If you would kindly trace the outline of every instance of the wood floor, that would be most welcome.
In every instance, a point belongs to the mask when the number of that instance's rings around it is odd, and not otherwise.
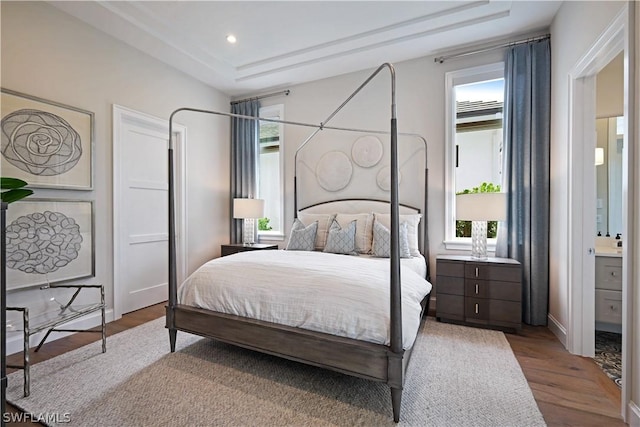
[[[622,426],[627,425],[620,419],[620,390],[597,366],[591,359],[572,355],[566,351],[553,334],[545,327],[531,327],[526,325],[519,334],[506,334],[508,340],[529,384],[540,410],[548,426],[579,426],[583,427],[596,426]],[[32,363],[37,363],[54,357],[99,339],[99,334],[75,334],[70,336],[45,344],[38,353],[31,352]],[[160,317],[164,316],[164,304],[159,304],[125,315],[120,319],[107,325],[108,336],[114,334]],[[8,363],[21,364],[21,354],[8,356]],[[16,409],[8,405],[10,411],[16,413]],[[14,422],[6,425],[19,425]]]
[[[592,359],[573,355],[567,352],[547,327],[533,327],[525,325],[520,334],[505,334],[529,384],[540,410],[549,426],[580,426],[584,427],[597,426],[626,426],[621,417],[621,390],[600,369]]]

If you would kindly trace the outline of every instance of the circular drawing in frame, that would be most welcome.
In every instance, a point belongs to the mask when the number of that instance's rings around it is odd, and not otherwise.
[[[38,110],[22,109],[10,113],[3,117],[0,126],[2,130],[1,137],[2,154],[8,162],[25,172],[39,176],[48,176],[59,175],[72,169],[78,162],[82,154],[81,137],[71,125],[62,118],[54,114]]]
[[[371,135],[359,137],[353,144],[351,153],[353,161],[360,167],[367,168],[375,166],[382,159],[383,153],[383,146],[379,138]]]
[[[342,152],[338,151],[332,151],[324,154],[320,159],[316,167],[316,178],[320,186],[324,189],[331,192],[339,191],[347,186],[352,178],[353,166],[348,156]]]
[[[6,267],[32,274],[45,274],[53,272],[65,266],[78,257],[83,239],[79,226],[74,219],[59,212],[43,211],[45,212],[37,212],[16,218],[6,229]]]
[[[377,174],[376,178],[376,182],[379,188],[385,191],[390,191],[391,186],[390,167],[386,166],[381,168]],[[400,171],[398,171],[398,185],[402,180],[402,175]]]

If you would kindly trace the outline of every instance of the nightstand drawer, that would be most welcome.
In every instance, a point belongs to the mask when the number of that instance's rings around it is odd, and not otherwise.
[[[464,306],[465,300],[463,296],[443,294],[438,293],[436,299],[436,317],[444,318],[463,321],[464,319]]]
[[[491,265],[489,271],[489,280],[494,281],[498,281],[517,282],[519,285],[521,282],[521,275],[522,275],[520,266],[496,265]]]
[[[483,280],[493,280],[517,282],[521,282],[521,271],[520,266],[499,265],[477,262],[479,263],[471,262],[467,262],[465,265],[465,277]]]
[[[464,263],[454,262],[438,261],[437,266],[437,276],[441,276],[464,277],[465,275],[465,270]]]
[[[489,311],[490,315],[489,318],[491,321],[512,323],[520,325],[522,316],[521,311],[521,302],[498,300],[490,299],[489,302]]]
[[[436,292],[438,295],[443,294],[464,295],[465,278],[459,277],[453,277],[443,276],[437,275],[436,282]]]
[[[490,276],[489,275],[489,271],[490,267],[485,263],[466,262],[465,265],[465,278],[470,278],[484,280],[488,280]]]
[[[520,283],[512,282],[492,281],[489,288],[488,298],[502,300],[515,301],[520,302],[522,298],[522,294],[521,287]]]
[[[490,307],[489,300],[479,298],[465,297],[465,317],[467,321],[476,320],[489,320],[490,316]]]
[[[465,296],[480,298],[489,298],[489,290],[491,283],[487,281],[483,280],[473,279],[465,279]]]

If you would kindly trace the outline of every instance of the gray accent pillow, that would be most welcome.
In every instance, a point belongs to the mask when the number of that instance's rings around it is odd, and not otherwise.
[[[374,221],[373,230],[373,239],[372,252],[375,257],[390,257],[391,244],[390,233],[389,229],[383,225],[378,221]],[[401,222],[399,229],[399,234],[400,238],[399,240],[400,258],[410,258],[411,256],[408,239],[408,227],[406,222]]]
[[[335,219],[334,219],[329,230],[326,244],[323,252],[354,255],[357,254],[356,249],[355,236],[356,238],[356,220],[351,221],[348,226],[343,229]]]
[[[314,251],[316,236],[318,225],[318,221],[315,221],[305,228],[304,224],[300,220],[296,218],[292,227],[289,241],[285,250]]]

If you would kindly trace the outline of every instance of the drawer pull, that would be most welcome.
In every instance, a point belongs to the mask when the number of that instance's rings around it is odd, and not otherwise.
[[[614,271],[612,271],[611,274],[611,276],[615,277],[616,276],[616,272]]]
[[[475,314],[478,314],[479,312],[479,305],[477,302],[475,305]]]
[[[476,282],[475,286],[475,290],[476,296],[479,292],[479,286]]]
[[[478,277],[479,273],[479,271],[478,267],[475,267],[475,277]]]

